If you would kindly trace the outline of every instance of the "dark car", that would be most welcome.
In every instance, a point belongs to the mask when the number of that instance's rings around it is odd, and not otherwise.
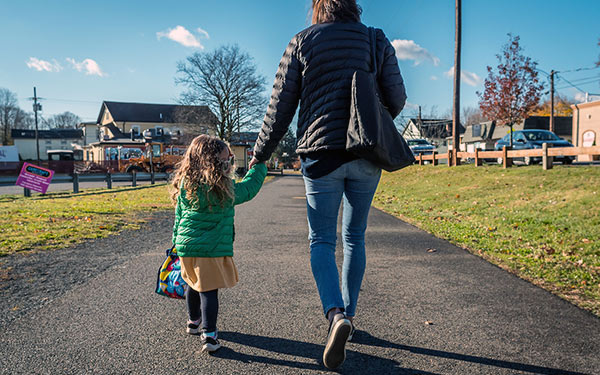
[[[553,132],[545,130],[530,129],[532,130],[519,130],[513,132],[513,150],[530,149],[540,149],[544,143],[548,143],[548,147],[574,147],[571,143],[559,137]],[[495,143],[495,150],[502,150],[503,146],[510,147],[510,134],[508,134]],[[541,162],[542,157],[524,157],[522,158],[516,158],[512,160],[521,160],[527,165]],[[560,161],[565,164],[570,164],[574,160],[574,156],[555,156],[553,160]],[[502,158],[498,158],[498,163],[502,164]]]
[[[424,139],[407,139],[408,146],[416,157],[420,154],[426,155],[431,154],[435,151],[436,147]]]

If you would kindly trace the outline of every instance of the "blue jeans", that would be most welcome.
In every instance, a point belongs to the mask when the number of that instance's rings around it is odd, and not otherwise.
[[[362,158],[346,163],[326,176],[315,179],[304,177],[307,201],[307,210],[312,270],[325,314],[332,308],[343,308],[347,316],[354,316],[359,293],[366,265],[365,244],[365,234],[370,206],[381,175],[381,169]],[[340,204],[343,198],[342,232],[343,246],[342,284],[340,289],[339,275],[335,259],[335,253],[337,234],[337,221]]]

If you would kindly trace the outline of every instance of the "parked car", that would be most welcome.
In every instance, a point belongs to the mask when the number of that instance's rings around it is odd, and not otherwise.
[[[519,130],[513,132],[513,150],[530,149],[540,149],[544,143],[548,144],[548,147],[574,147],[571,143],[559,137],[553,132],[545,130],[530,129],[532,130]],[[502,150],[503,146],[510,146],[510,134],[508,134],[495,143],[495,149],[497,151]],[[527,165],[541,162],[542,157],[524,157],[522,158],[515,158],[512,160],[521,160]],[[554,160],[560,161],[564,164],[569,164],[573,162],[574,158],[573,156],[555,156]],[[502,158],[498,158],[498,163],[502,165]]]
[[[408,146],[416,157],[420,154],[426,155],[431,154],[436,150],[436,147],[424,139],[407,139]]]

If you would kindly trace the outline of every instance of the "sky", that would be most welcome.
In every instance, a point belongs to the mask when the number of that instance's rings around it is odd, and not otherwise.
[[[310,25],[310,0],[181,0],[177,1],[131,0],[78,1],[56,0],[0,0],[0,87],[16,92],[21,108],[31,112],[34,86],[42,100],[44,118],[67,111],[75,113],[85,121],[96,121],[103,100],[151,103],[176,103],[184,87],[175,84],[177,63],[196,52],[208,52],[224,45],[237,44],[254,59],[258,72],[266,78],[265,95],[269,95],[280,58],[290,39],[298,32]],[[477,91],[482,91],[488,65],[495,67],[498,63],[496,56],[508,39],[507,33],[520,36],[524,54],[538,62],[539,69],[545,72],[558,71],[557,92],[581,102],[585,92],[600,94],[600,68],[591,69],[600,58],[600,0],[462,0],[462,60],[461,107],[477,107]],[[435,111],[439,115],[449,113],[452,104],[454,52],[454,0],[357,0],[363,11],[362,20],[365,24],[381,28],[394,46],[407,89],[408,101],[402,116],[412,116],[420,105],[425,116]]]

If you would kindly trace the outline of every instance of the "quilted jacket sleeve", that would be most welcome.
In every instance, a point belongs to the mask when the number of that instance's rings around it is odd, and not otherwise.
[[[378,62],[380,62],[378,69],[378,81],[381,92],[383,103],[387,108],[392,117],[395,118],[402,110],[405,104],[407,98],[404,83],[395,54],[395,50],[381,29],[377,29],[376,33],[377,40]]]
[[[241,182],[235,183],[234,188],[235,195],[234,206],[250,200],[256,196],[262,185],[267,174],[267,167],[263,162],[258,164],[254,165],[244,177]]]
[[[254,149],[254,156],[257,160],[262,161],[268,160],[271,154],[287,131],[296,111],[299,101],[302,82],[302,67],[297,55],[297,37],[294,37],[288,45],[280,62],[274,83],[269,105]]]
[[[181,218],[181,207],[178,198],[178,201],[175,210],[175,218],[173,227],[173,231],[172,242],[174,246],[175,244],[179,225]]]

